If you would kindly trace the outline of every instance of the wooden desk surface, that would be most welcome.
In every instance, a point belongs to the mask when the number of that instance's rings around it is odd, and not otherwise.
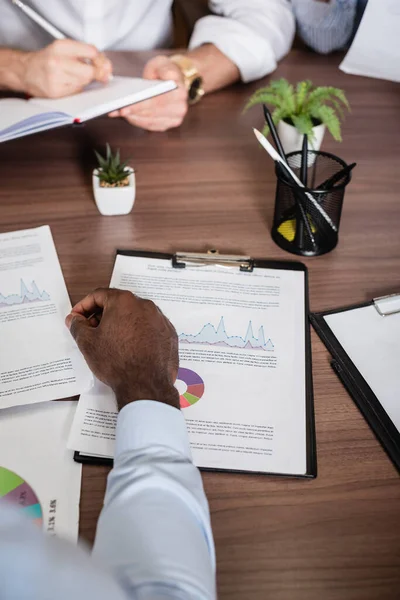
[[[109,283],[116,247],[168,251],[180,249],[195,251],[216,247],[223,251],[282,259],[292,258],[273,243],[269,233],[273,212],[275,181],[272,163],[255,141],[250,126],[262,127],[261,110],[254,109],[243,116],[241,107],[256,85],[237,87],[212,95],[192,109],[182,128],[162,134],[152,134],[129,127],[124,121],[101,118],[82,126],[44,133],[0,145],[0,231],[6,231],[50,224],[73,303],[94,287]],[[329,355],[313,331],[312,346],[319,475],[315,481],[297,481],[260,476],[206,473],[203,478],[210,505],[218,558],[219,598],[234,600],[392,600],[400,595],[400,487],[398,475],[374,436],[329,366]],[[400,289],[400,190],[399,169],[400,143],[400,86],[388,82],[349,76],[336,69],[340,58],[294,52],[282,62],[274,76],[284,76],[294,81],[309,77],[316,84],[334,85],[346,89],[353,111],[344,124],[342,146],[327,137],[323,147],[358,165],[346,194],[339,245],[330,255],[305,261],[309,269],[311,309],[316,310],[364,300]],[[126,217],[100,217],[93,202],[91,189],[92,149],[108,142],[122,150],[137,170],[137,198],[133,213]],[[92,541],[106,485],[107,468],[84,467],[81,508],[81,535]],[[138,74],[144,58],[123,54],[114,56],[119,74]]]

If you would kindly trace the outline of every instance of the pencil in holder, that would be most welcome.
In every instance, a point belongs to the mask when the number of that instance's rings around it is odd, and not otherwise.
[[[271,235],[278,246],[291,253],[306,256],[315,256],[324,254],[331,251],[337,245],[340,222],[345,189],[351,179],[351,172],[346,172],[340,179],[340,172],[348,166],[342,159],[330,153],[308,150],[307,155],[307,185],[303,188],[297,185],[284,168],[278,162],[276,168],[277,182],[274,217]],[[302,152],[292,152],[286,156],[288,164],[294,173],[300,178]]]

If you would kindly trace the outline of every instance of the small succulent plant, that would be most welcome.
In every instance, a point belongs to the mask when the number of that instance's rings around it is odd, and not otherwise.
[[[113,155],[109,144],[107,142],[106,147],[106,156],[104,157],[96,151],[95,152],[98,162],[98,171],[97,175],[100,181],[100,187],[123,187],[129,185],[129,172],[127,162],[121,162],[120,157],[120,152],[119,148]]]

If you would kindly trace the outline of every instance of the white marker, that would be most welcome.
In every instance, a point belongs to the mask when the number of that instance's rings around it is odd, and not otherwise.
[[[254,128],[252,128],[259,142],[268,153],[275,162],[279,162],[286,170],[288,172],[292,179],[299,187],[304,188],[305,186],[292,170],[286,162],[282,158],[270,143],[261,132]],[[308,192],[303,192],[306,196],[314,206],[320,213],[335,232],[337,232],[337,228],[329,216],[321,206],[312,195]]]
[[[12,0],[12,3],[16,5],[20,9],[30,18],[51,35],[54,39],[61,40],[67,37],[55,27],[38,14],[33,9],[26,5],[20,0]]]

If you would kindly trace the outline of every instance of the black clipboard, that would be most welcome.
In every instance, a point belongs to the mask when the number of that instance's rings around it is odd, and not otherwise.
[[[325,320],[325,316],[370,306],[374,304],[374,300],[323,312],[309,314],[312,325],[332,356],[331,366],[341,381],[358,408],[366,420],[396,468],[400,473],[400,433],[382,406],[379,400],[341,345]]]
[[[309,300],[308,269],[303,263],[296,261],[280,261],[252,258],[248,256],[224,255],[215,250],[211,250],[207,253],[177,253],[173,254],[138,250],[117,250],[116,255],[151,258],[171,261],[172,265],[176,268],[184,268],[188,265],[215,264],[237,268],[245,272],[252,272],[254,268],[299,271],[304,272],[304,288],[305,296],[304,300],[305,312],[305,359],[306,405],[306,438],[307,470],[305,475],[296,475],[261,472],[258,474],[278,476],[285,476],[305,478],[315,478],[317,474],[317,459],[315,429],[314,402],[313,391],[311,342],[309,320]],[[74,461],[85,464],[113,465],[112,459],[87,455],[77,451],[74,454]],[[201,471],[219,471],[226,472],[227,470],[201,467]],[[257,474],[253,471],[232,470],[228,472],[248,473]]]

